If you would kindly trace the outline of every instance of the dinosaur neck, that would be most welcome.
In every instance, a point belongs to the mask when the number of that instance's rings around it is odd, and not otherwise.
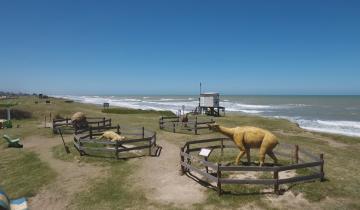
[[[219,132],[220,132],[225,135],[231,137],[234,135],[234,132],[232,128],[228,128],[221,126],[219,126]]]

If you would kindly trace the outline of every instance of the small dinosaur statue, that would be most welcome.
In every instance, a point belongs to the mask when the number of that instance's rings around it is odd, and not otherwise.
[[[255,127],[245,126],[241,127],[229,128],[215,124],[208,124],[210,129],[221,133],[231,138],[239,149],[241,151],[234,162],[238,165],[241,159],[246,153],[247,157],[247,161],[250,162],[250,148],[259,148],[259,154],[260,166],[264,165],[265,154],[269,155],[273,159],[275,164],[277,163],[277,159],[275,155],[272,150],[275,148],[278,143],[276,136],[267,130]]]

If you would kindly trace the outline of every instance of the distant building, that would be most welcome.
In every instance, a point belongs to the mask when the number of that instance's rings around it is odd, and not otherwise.
[[[204,93],[200,94],[200,106],[207,107],[219,107],[219,93]]]
[[[225,115],[225,107],[220,106],[220,94],[215,92],[209,92],[207,93],[201,93],[199,99],[199,105],[197,109],[197,112],[201,113],[199,114],[204,114],[212,116],[221,116],[221,114]]]

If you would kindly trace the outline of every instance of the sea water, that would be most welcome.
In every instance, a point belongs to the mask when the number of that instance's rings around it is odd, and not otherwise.
[[[269,117],[280,118],[284,118],[294,122],[298,123],[300,127],[310,130],[324,132],[340,134],[351,136],[356,136],[360,137],[360,96],[221,96],[220,105],[225,107],[227,112],[238,112]],[[168,110],[176,113],[184,107],[186,112],[193,111],[198,104],[198,96],[105,96],[76,96],[65,95],[61,96],[55,96],[73,100],[84,103],[99,104],[106,102],[113,106],[125,107],[139,109]]]

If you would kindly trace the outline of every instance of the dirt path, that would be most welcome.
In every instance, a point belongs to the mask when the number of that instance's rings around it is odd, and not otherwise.
[[[49,138],[38,136],[33,136],[28,138],[24,142],[24,147],[39,154],[41,160],[48,163],[52,169],[56,171],[58,175],[55,181],[49,185],[43,187],[37,195],[29,199],[29,205],[30,209],[45,209],[49,210],[54,209],[54,210],[65,209],[70,203],[74,194],[86,189],[86,184],[89,180],[101,177],[106,175],[106,168],[95,166],[88,164],[73,162],[67,162],[54,158],[51,149],[62,142],[57,138]]]
[[[205,188],[200,185],[193,180],[186,176],[181,176],[179,172],[180,168],[180,159],[178,146],[163,140],[159,140],[157,143],[163,147],[160,157],[156,157],[143,159],[137,172],[135,175],[136,179],[140,181],[138,184],[146,193],[146,197],[150,200],[166,204],[172,204],[178,207],[188,207],[196,203],[201,203],[206,199]]]

